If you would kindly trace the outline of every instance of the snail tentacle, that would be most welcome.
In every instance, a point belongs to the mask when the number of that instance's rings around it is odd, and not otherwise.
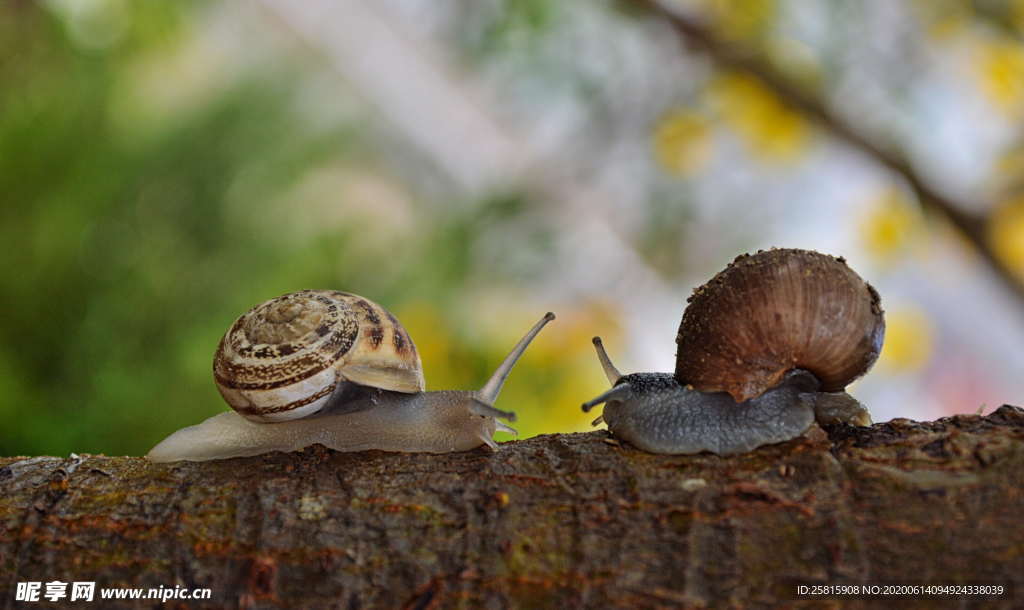
[[[519,434],[517,430],[508,425],[503,422],[495,420],[495,424],[496,430],[515,435]]]
[[[584,412],[589,412],[593,407],[603,403],[618,402],[624,402],[630,400],[634,394],[632,386],[627,382],[623,382],[594,398],[582,404],[581,407]]]
[[[604,347],[600,337],[595,336],[592,340],[596,350],[599,360],[609,382],[614,386],[622,376],[622,375],[612,363]]]
[[[516,421],[516,415],[514,412],[501,410],[496,408],[492,405],[478,398],[474,397],[470,400],[469,409],[472,413],[485,417],[490,417],[507,419],[510,421]]]
[[[525,351],[530,343],[547,323],[555,319],[555,313],[547,312],[527,333],[517,344],[495,371],[491,377],[479,391],[480,398],[486,403],[494,403],[505,381],[509,375],[513,367]]]

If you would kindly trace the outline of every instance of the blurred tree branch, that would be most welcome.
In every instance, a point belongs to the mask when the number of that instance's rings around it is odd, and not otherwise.
[[[1011,3],[1003,0],[970,0],[969,5],[975,16],[983,20],[1009,39],[1021,42],[1024,37],[1024,32],[1018,26],[1015,20]]]
[[[656,0],[632,0],[632,4],[638,6],[667,21],[691,49],[699,49],[719,66],[744,73],[756,79],[786,103],[835,137],[867,155],[902,178],[914,192],[924,208],[946,219],[962,233],[1005,286],[1020,302],[1024,305],[1024,285],[1016,277],[1014,270],[998,257],[989,243],[987,233],[988,219],[966,211],[969,207],[940,192],[925,181],[902,152],[876,140],[831,110],[820,97],[800,86],[762,55],[719,37],[709,28],[684,15],[666,8]]]

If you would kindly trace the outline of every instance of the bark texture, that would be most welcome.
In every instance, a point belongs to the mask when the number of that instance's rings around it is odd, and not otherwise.
[[[0,607],[12,606],[18,581],[97,581],[97,587],[209,587],[212,600],[180,607],[324,608],[685,607],[705,608],[806,607],[1020,607],[1024,602],[1024,494],[1024,409],[1005,406],[988,416],[958,416],[931,422],[900,420],[867,428],[812,428],[804,438],[734,457],[649,455],[609,438],[605,432],[543,436],[502,445],[496,454],[486,450],[436,456],[376,452],[336,453],[318,446],[301,452],[203,463],[152,464],[139,457],[0,458]],[[1009,589],[1002,598],[800,599],[795,585],[812,583],[997,584]]]

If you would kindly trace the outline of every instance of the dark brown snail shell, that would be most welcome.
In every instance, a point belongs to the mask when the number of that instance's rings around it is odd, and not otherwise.
[[[877,292],[846,265],[845,260],[813,251],[794,249],[775,249],[740,256],[691,295],[677,335],[676,380],[705,392],[725,391],[738,402],[756,397],[779,383],[787,371],[798,368],[812,372],[818,379],[824,392],[838,391],[868,371],[879,355],[884,337],[884,317]]]

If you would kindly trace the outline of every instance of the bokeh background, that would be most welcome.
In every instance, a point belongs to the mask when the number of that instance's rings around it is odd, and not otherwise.
[[[429,389],[478,387],[522,333],[547,309],[558,312],[513,373],[497,406],[518,411],[521,435],[589,429],[578,404],[606,388],[589,339],[600,333],[623,371],[673,369],[675,332],[687,294],[741,252],[774,246],[814,248],[843,256],[880,291],[888,318],[888,336],[879,365],[852,388],[880,422],[895,417],[929,418],[1024,402],[1024,0],[693,0],[662,5],[646,1],[536,0],[376,0],[140,3],[123,0],[21,0],[0,7],[0,237],[4,275],[0,295],[0,454],[143,453],[166,434],[225,409],[211,381],[211,356],[219,338],[236,316],[261,300],[306,287],[337,288],[369,296],[401,318],[421,350]]]

